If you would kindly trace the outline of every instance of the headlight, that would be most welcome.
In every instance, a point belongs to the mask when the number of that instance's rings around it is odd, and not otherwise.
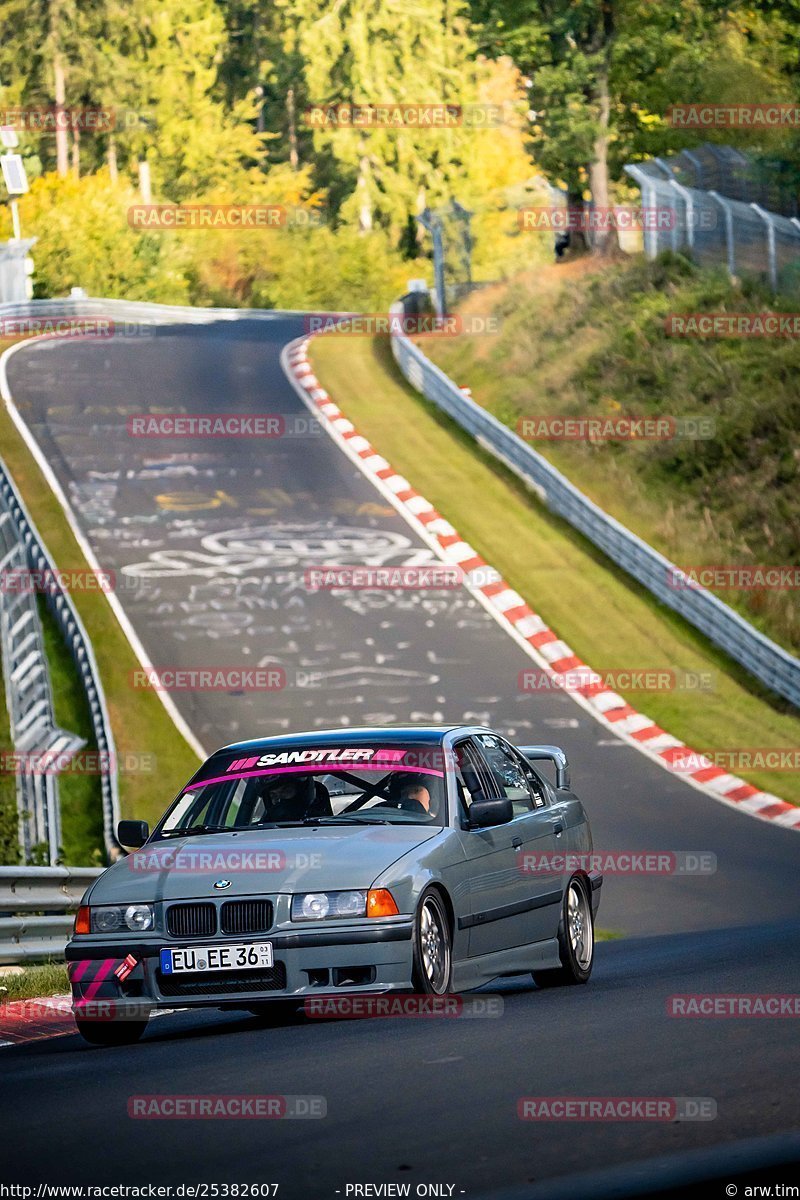
[[[142,904],[134,905],[91,907],[90,912],[90,925],[92,933],[106,933],[126,930],[134,932],[142,932],[154,928],[154,911],[152,905]]]
[[[342,919],[366,916],[367,893],[364,889],[338,892],[316,892],[293,896],[291,908],[291,920],[296,921],[310,921],[326,919]]]

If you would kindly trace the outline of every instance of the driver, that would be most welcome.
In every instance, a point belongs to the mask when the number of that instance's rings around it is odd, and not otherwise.
[[[433,800],[429,788],[422,783],[416,781],[404,784],[401,788],[400,793],[400,800],[401,804],[407,800],[415,801],[422,806],[426,813],[435,815],[437,811],[437,806]]]
[[[313,775],[283,777],[270,781],[264,789],[261,797],[264,807],[264,814],[261,819],[265,821],[299,820],[307,814],[315,795]]]

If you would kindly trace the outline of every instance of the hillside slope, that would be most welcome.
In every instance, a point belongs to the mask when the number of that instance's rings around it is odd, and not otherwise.
[[[714,436],[632,441],[534,440],[530,442],[597,503],[681,566],[797,564],[800,541],[800,344],[789,338],[703,339],[670,336],[666,327],[670,314],[790,311],[798,305],[787,296],[776,301],[755,283],[731,284],[723,272],[702,271],[682,257],[668,255],[653,264],[637,259],[602,265],[579,259],[473,293],[461,309],[463,315],[500,318],[500,333],[420,339],[424,351],[498,418],[516,429],[521,419],[557,416],[711,418]],[[800,615],[796,589],[735,589],[725,586],[716,593],[786,648],[800,649]]]

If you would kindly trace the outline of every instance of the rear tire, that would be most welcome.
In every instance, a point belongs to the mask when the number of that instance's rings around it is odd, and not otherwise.
[[[96,1046],[119,1046],[133,1044],[139,1040],[147,1027],[148,1021],[115,1021],[106,1022],[76,1019],[76,1028],[85,1041]]]
[[[423,893],[416,915],[413,940],[413,982],[415,991],[422,994],[445,995],[450,991],[452,978],[452,939],[449,923],[443,902],[438,892],[432,888]]]
[[[591,975],[594,956],[594,930],[591,897],[587,883],[582,877],[575,876],[571,879],[565,892],[558,934],[559,956],[562,964],[560,968],[531,972],[537,987],[545,988],[586,983]]]

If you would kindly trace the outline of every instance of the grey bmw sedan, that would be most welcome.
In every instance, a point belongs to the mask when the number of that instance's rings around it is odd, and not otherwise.
[[[94,1044],[115,1044],[138,1039],[156,1009],[201,1006],[271,1012],[318,998],[408,992],[437,996],[473,989],[499,976],[531,973],[538,986],[586,983],[593,967],[594,924],[603,876],[592,867],[590,826],[582,804],[570,789],[566,757],[556,746],[516,746],[486,727],[448,726],[330,730],[242,742],[216,751],[180,792],[153,831],[141,821],[120,821],[117,837],[128,853],[96,879],[83,898],[66,952],[78,1029]]]

